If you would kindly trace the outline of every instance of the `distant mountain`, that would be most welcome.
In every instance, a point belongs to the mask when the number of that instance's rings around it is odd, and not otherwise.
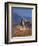
[[[32,20],[32,17],[28,17],[24,16],[22,17],[27,20]]]
[[[20,24],[22,17],[21,17],[15,13],[14,13],[12,17],[13,21],[13,24]]]
[[[13,21],[13,24],[20,24],[22,18],[23,19],[26,21],[29,21],[27,20],[31,21],[32,19],[32,17],[28,17],[24,16],[23,17],[15,13],[14,13],[12,17]]]

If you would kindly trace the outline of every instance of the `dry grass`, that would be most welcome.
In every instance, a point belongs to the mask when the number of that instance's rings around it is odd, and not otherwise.
[[[27,36],[31,36],[32,34],[32,29],[20,26],[15,26],[17,27],[13,27],[12,30],[12,37],[16,37]]]
[[[32,30],[26,30],[28,29],[24,30],[16,30],[16,36],[31,36],[32,34]]]

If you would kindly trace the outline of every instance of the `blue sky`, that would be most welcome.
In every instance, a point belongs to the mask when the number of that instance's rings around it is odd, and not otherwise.
[[[19,22],[19,18],[16,18],[19,16],[23,17],[23,16],[29,18],[29,17],[32,18],[32,9],[28,9],[20,8],[12,8],[12,15],[14,15],[15,17],[13,17],[14,23],[15,23]],[[16,13],[18,16],[16,16],[15,15]]]
[[[20,16],[32,17],[32,9],[25,9],[17,8],[13,8],[13,13],[15,13],[19,15]]]

